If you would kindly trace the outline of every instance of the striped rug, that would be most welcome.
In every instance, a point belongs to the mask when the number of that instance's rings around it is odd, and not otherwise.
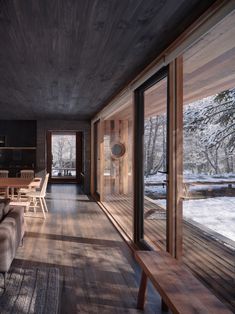
[[[12,268],[8,274],[6,284],[6,289],[4,292],[0,288],[0,314],[6,314],[10,313],[19,314],[29,313],[36,314],[55,314],[58,312],[59,298],[59,268],[48,268],[32,268],[28,269],[18,268]],[[0,285],[2,286],[3,282],[0,278]]]

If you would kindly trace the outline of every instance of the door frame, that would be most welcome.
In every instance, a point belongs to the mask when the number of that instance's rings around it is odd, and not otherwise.
[[[81,184],[82,182],[83,175],[82,171],[83,157],[83,144],[82,146],[83,133],[79,131],[67,130],[48,130],[46,135],[47,155],[46,153],[47,161],[46,163],[47,167],[47,171],[49,174],[49,182],[52,183],[76,183]],[[52,161],[52,134],[54,133],[62,133],[60,134],[72,133],[76,135],[76,178],[59,178],[51,177]]]
[[[100,199],[100,194],[101,193],[97,192],[97,182],[100,178],[97,177],[97,172],[98,166],[97,162],[98,158],[98,147],[100,144],[99,142],[98,127],[100,127],[101,120],[99,119],[95,121],[93,125],[93,139],[94,137],[93,146],[93,162],[94,160],[93,167],[93,187],[94,189],[93,194],[96,200],[99,201]]]
[[[166,153],[167,157],[166,166],[166,170],[167,176],[169,173],[169,66],[164,67],[155,74],[141,85],[134,91],[134,237],[134,241],[137,246],[142,249],[152,249],[149,245],[144,239],[144,92],[163,79],[167,77],[167,138]],[[168,224],[168,199],[169,197],[167,188],[167,206],[166,204],[167,212],[167,226]],[[166,239],[167,243],[166,248],[168,251],[168,232],[166,232]],[[167,228],[168,231],[168,225]]]

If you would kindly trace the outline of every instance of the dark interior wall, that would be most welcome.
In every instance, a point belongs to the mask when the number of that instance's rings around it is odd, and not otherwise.
[[[37,123],[37,166],[38,170],[46,169],[47,165],[46,137],[47,131],[79,131],[83,133],[83,146],[84,150],[83,155],[84,168],[85,182],[85,193],[90,194],[90,121],[78,121],[56,120],[38,120]]]
[[[6,138],[6,142],[4,146],[8,146],[13,147],[11,146],[22,147],[35,147],[36,145],[36,121],[34,120],[0,120],[0,136],[5,136]]]
[[[20,170],[25,169],[35,169],[36,165],[36,144],[37,140],[36,127],[36,120],[0,120],[0,137],[1,141],[0,146],[0,169],[9,170],[9,176],[14,177],[20,175]]]

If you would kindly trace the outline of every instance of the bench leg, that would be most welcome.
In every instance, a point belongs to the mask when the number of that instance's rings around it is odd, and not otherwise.
[[[161,308],[163,312],[168,312],[169,310],[169,309],[165,302],[162,300],[161,303]]]
[[[144,308],[145,298],[146,294],[147,282],[147,277],[143,270],[142,273],[140,285],[138,294],[137,309],[143,310]]]

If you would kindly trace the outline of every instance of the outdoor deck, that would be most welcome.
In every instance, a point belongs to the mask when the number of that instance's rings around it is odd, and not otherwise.
[[[220,243],[214,239],[208,233],[186,221],[184,221],[183,228],[183,249],[184,253],[183,260],[186,265],[190,268],[192,272],[226,304],[235,312],[235,291],[234,286],[235,264],[235,250]],[[145,240],[152,245],[155,245],[164,249],[166,244],[166,219],[149,219],[150,216],[146,213],[157,211],[162,212],[162,209],[147,199],[145,201],[145,215],[146,217],[144,222]],[[108,202],[104,203],[107,208],[113,217],[126,233],[132,238],[132,224],[133,214],[132,210],[133,206],[131,197],[117,196],[113,197],[109,197]]]

